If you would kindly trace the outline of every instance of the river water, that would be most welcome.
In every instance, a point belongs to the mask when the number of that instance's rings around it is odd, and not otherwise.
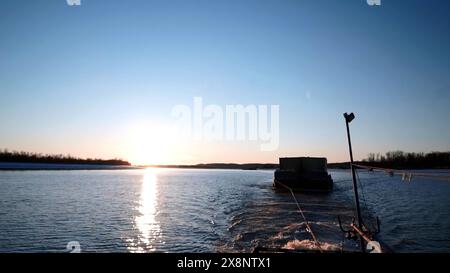
[[[309,233],[305,231],[305,224],[290,194],[272,189],[273,171],[164,169],[142,169],[140,170],[0,171],[0,252],[65,252],[68,242],[78,242],[82,252],[249,252],[257,246],[297,249],[315,249]],[[396,252],[450,252],[450,183],[414,177],[411,182],[404,182],[399,178],[376,173],[360,172],[361,196],[365,220],[368,225],[374,224],[374,215],[381,219],[380,238]],[[353,213],[352,185],[348,171],[329,170],[335,182],[335,190],[330,194],[296,194],[297,199],[323,248],[327,250],[358,250],[356,242],[343,239],[343,234],[339,231],[337,216],[341,216],[345,224],[350,223]]]

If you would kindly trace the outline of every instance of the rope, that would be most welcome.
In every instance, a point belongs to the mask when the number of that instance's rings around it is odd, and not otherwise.
[[[368,221],[373,221],[374,219],[374,217],[368,212],[370,212],[367,200],[365,194],[365,192],[363,184],[359,176],[359,173],[356,169],[355,171],[357,179],[357,182],[359,186],[361,191],[362,201],[362,208],[363,212],[365,212],[367,216],[366,217]],[[369,227],[367,226],[363,216],[362,217],[362,223],[364,227],[368,230],[369,230]]]
[[[303,211],[298,201],[297,200],[293,191],[291,188],[281,183],[282,182],[274,181],[289,190],[297,206],[298,210],[300,213],[307,227],[307,230],[313,239],[317,247],[322,254],[323,252],[323,251],[320,244],[311,227],[306,217],[305,216]]]
[[[411,181],[409,180],[411,180],[413,176],[429,178],[439,180],[450,181],[450,176],[444,176],[431,174],[427,173],[411,172],[407,172],[403,170],[391,169],[387,168],[383,168],[371,166],[362,165],[358,164],[353,164],[353,166],[364,169],[381,171],[386,172],[392,175],[398,175],[402,176],[403,180]]]
[[[350,182],[353,180],[349,179],[343,179],[341,180],[333,181],[334,184],[346,182]]]
[[[361,191],[362,203],[363,210],[368,211],[367,200],[366,200],[364,188],[360,179],[358,171],[355,170],[357,181],[357,182],[359,186]],[[364,223],[363,224],[364,226]]]

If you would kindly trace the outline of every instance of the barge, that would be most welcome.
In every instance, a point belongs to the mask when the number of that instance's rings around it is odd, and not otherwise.
[[[277,188],[290,188],[295,191],[322,192],[330,192],[333,188],[333,181],[327,170],[327,158],[307,157],[287,157],[285,158],[279,158],[279,167],[275,172],[274,177],[273,186]]]

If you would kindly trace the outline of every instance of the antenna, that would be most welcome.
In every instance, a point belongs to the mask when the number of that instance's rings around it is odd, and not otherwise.
[[[362,227],[362,220],[360,206],[358,192],[355,172],[354,165],[351,141],[349,126],[349,124],[355,117],[356,116],[352,113],[348,114],[344,112],[345,122],[346,120],[347,135],[349,148],[350,160],[350,165],[352,176],[354,193],[355,199],[355,203],[357,215],[357,221],[358,227],[361,231]],[[360,240],[361,248],[362,252],[365,252],[364,240],[360,234]]]

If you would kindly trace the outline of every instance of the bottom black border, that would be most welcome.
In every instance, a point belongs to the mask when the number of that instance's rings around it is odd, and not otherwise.
[[[0,254],[0,262],[3,268],[6,266],[17,269],[25,267],[35,270],[55,269],[59,271],[69,269],[80,271],[97,270],[124,270],[128,271],[138,270],[147,272],[156,270],[174,272],[278,272],[282,270],[294,270],[298,272],[313,270],[356,270],[356,264],[361,271],[372,270],[385,270],[397,265],[403,270],[408,269],[417,269],[417,266],[431,265],[435,268],[440,265],[444,266],[450,258],[450,254],[308,254],[232,254],[208,253],[204,254],[182,253],[120,254],[111,254],[81,253],[79,254]],[[189,261],[197,261],[198,267],[189,267]],[[207,270],[201,260],[211,261]]]

